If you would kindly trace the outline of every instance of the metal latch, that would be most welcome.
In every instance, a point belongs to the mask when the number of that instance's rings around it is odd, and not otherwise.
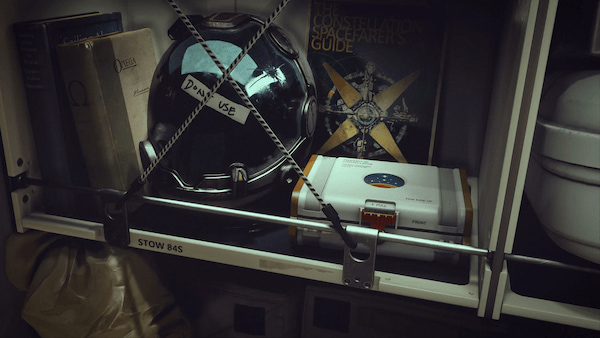
[[[346,230],[351,237],[357,242],[357,247],[353,249],[346,245],[344,250],[343,271],[342,281],[347,286],[364,289],[371,289],[378,290],[379,278],[376,279],[374,275],[376,252],[379,230],[375,229],[356,226],[347,226]]]
[[[393,202],[378,201],[372,200],[366,200],[364,208],[361,208],[361,217],[360,221],[361,225],[367,226],[384,232],[386,227],[396,228],[397,214],[395,211],[395,203]]]

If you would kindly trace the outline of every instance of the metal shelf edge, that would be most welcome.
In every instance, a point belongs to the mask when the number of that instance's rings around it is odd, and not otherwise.
[[[134,229],[130,230],[131,241],[129,247],[225,264],[320,281],[342,285],[342,265],[252,249],[162,234]],[[472,308],[477,308],[479,301],[478,282],[471,282],[465,285],[459,285],[437,281],[376,271],[374,275],[380,279],[378,291],[388,293],[461,306]],[[40,213],[33,213],[22,219],[24,228],[49,232],[74,237],[100,241],[105,241],[102,224]],[[472,268],[471,274],[476,273]],[[475,279],[470,275],[470,280]]]
[[[508,288],[503,300],[502,313],[505,314],[545,321],[600,331],[600,309],[591,308],[530,297],[524,296],[517,294]]]

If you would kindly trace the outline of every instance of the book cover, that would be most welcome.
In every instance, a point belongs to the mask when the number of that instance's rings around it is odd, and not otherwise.
[[[106,188],[126,190],[131,182],[143,172],[138,146],[139,142],[147,139],[148,121],[147,107],[149,91],[156,64],[153,43],[150,29],[140,29],[134,31],[112,34],[78,42],[59,45],[57,50],[74,121],[86,164],[90,185],[95,188]]]
[[[27,101],[42,180],[63,185],[89,186],[81,150],[70,111],[64,84],[57,59],[56,46],[63,43],[114,32],[122,31],[122,20],[119,12],[105,14],[91,13],[34,21],[15,23],[13,27],[16,39]],[[85,213],[89,199],[67,190],[44,187],[43,202],[45,212],[66,216],[78,216]]]
[[[319,104],[319,120],[314,142],[318,154],[425,164],[431,164],[441,78],[445,37],[445,23],[442,11],[432,6],[403,5],[396,2],[349,2],[312,0],[307,47],[307,56],[316,79]]]

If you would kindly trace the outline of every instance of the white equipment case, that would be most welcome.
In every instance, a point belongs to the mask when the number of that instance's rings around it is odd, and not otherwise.
[[[314,155],[305,168],[305,174],[326,203],[331,203],[338,213],[343,226],[354,225],[375,228],[385,232],[419,238],[469,245],[470,229],[473,218],[473,211],[466,174],[463,170],[440,168],[431,166],[372,160]],[[441,259],[457,260],[458,254],[422,247],[411,246],[399,243],[381,242],[377,244],[377,253],[383,255],[430,261]],[[322,211],[319,203],[301,179],[296,186],[292,195],[291,216],[300,219],[329,223]],[[323,231],[304,228],[290,228],[290,234],[295,242],[300,245],[314,245],[325,248],[343,248],[343,241],[336,231]]]

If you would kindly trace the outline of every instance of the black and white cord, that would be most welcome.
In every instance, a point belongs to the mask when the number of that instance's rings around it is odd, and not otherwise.
[[[291,166],[320,204],[323,212],[332,222],[334,227],[340,234],[348,245],[352,247],[356,247],[356,244],[341,227],[341,224],[337,213],[330,204],[326,204],[304,173],[300,167],[259,112],[239,85],[230,75],[232,66],[238,63],[234,62],[227,70],[217,57],[183,11],[179,7],[174,0],[167,0],[182,21],[186,26],[190,32],[207,53],[223,74],[220,79],[226,79],[234,89],[247,107],[271,139],[281,152],[286,160]],[[249,50],[263,34],[287,4],[290,0],[283,0],[265,22],[243,50],[238,57],[240,60],[246,55]],[[219,85],[224,81],[220,81]],[[211,97],[213,92],[211,90]]]
[[[116,209],[120,210],[131,196],[142,188],[148,177],[172,147],[218,90],[225,80],[229,82],[260,124],[282,153],[285,159],[292,167],[321,205],[323,212],[332,223],[332,227],[339,233],[348,246],[355,248],[357,244],[342,227],[339,216],[331,204],[326,204],[288,151],[239,86],[236,81],[231,78],[231,73],[248,52],[266,31],[290,0],[283,0],[275,9],[226,70],[223,65],[212,51],[187,17],[173,0],[167,1],[196,39],[202,46],[223,74],[194,109],[149,165],[144,170],[141,176],[134,180],[129,188],[116,204]]]
[[[226,77],[229,83],[235,90],[244,103],[271,139],[281,152],[286,160],[307,186],[307,187],[319,202],[322,207],[326,206],[325,202],[305,175],[300,167],[268,124],[249,99],[247,95],[236,81],[230,75]],[[224,66],[205,41],[185,14],[181,10],[173,0],[167,0],[191,33],[201,45],[217,66],[223,72],[227,71]],[[278,8],[283,8],[289,0],[283,0],[274,14],[279,12]],[[271,24],[268,19],[263,26],[264,30]]]
[[[156,157],[144,170],[141,175],[132,182],[129,188],[116,204],[116,209],[120,210],[129,198],[143,187],[148,177],[162,160],[180,137],[214,95],[218,89],[223,83],[243,58],[265,32],[268,27],[283,9],[289,0],[284,0],[275,10],[265,22],[263,26],[256,33],[233,61],[229,67],[224,71],[222,76],[217,81],[210,90],[202,99],[174,134],[159,152]],[[179,16],[185,15],[174,1],[168,0],[167,1]],[[186,26],[191,24],[187,19]]]

